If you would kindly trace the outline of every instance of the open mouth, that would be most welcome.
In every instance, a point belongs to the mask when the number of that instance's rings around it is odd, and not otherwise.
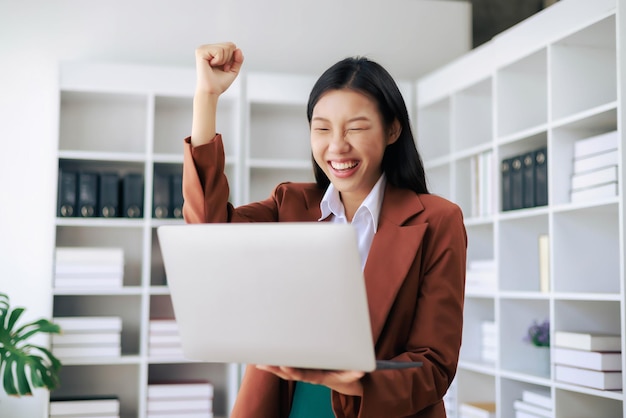
[[[348,171],[358,166],[359,162],[355,160],[350,160],[352,161],[329,161],[329,164],[334,170],[339,171]]]

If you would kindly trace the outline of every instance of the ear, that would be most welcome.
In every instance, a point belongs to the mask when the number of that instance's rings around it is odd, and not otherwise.
[[[388,130],[387,137],[387,145],[390,145],[396,142],[400,135],[402,131],[402,128],[400,123],[397,118],[395,119],[390,126]]]

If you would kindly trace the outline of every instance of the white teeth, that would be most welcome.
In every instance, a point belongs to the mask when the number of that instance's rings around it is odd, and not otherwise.
[[[333,169],[340,170],[345,170],[350,169],[356,166],[358,163],[354,161],[350,162],[337,162],[331,161],[330,164]]]

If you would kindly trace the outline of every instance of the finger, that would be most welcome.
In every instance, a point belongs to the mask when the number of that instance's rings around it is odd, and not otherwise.
[[[232,58],[230,62],[224,66],[224,71],[228,71],[233,72],[238,74],[242,66],[244,59],[243,52],[238,48],[232,52]]]

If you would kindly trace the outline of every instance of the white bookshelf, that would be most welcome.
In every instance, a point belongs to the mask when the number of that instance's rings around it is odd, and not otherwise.
[[[624,56],[625,1],[619,0],[566,0],[561,1],[499,35],[489,42],[419,80],[416,84],[418,147],[424,159],[431,190],[458,203],[465,213],[469,244],[468,260],[495,259],[497,284],[491,291],[467,289],[463,342],[458,373],[449,401],[454,401],[453,418],[461,402],[496,402],[498,418],[515,418],[514,402],[527,390],[547,390],[552,394],[553,417],[603,416],[620,417],[626,414],[623,391],[605,391],[561,382],[555,379],[553,362],[548,368],[540,367],[540,353],[522,339],[533,320],[550,319],[552,336],[556,330],[620,334],[623,355],[626,347],[626,285],[624,260],[626,212],[624,205],[624,139],[623,79],[626,75]],[[619,133],[619,193],[615,197],[571,203],[570,194],[574,141],[613,130]],[[548,176],[548,206],[502,211],[500,164],[501,160],[547,146]],[[497,204],[491,214],[483,215],[474,212],[470,160],[484,151],[493,151],[495,176],[490,185]],[[483,321],[494,321],[498,330],[496,362],[482,361],[480,327]],[[538,236],[542,234],[549,234],[550,290],[540,292]]]
[[[238,365],[193,363],[177,358],[152,357],[148,356],[148,325],[151,318],[173,318],[173,312],[155,228],[163,224],[184,222],[176,219],[153,219],[152,214],[153,181],[155,172],[171,173],[182,171],[183,138],[189,134],[191,127],[192,99],[195,86],[194,69],[151,67],[127,65],[67,62],[60,66],[59,148],[58,155],[59,167],[75,167],[96,171],[107,170],[120,174],[135,172],[143,175],[144,216],[136,219],[121,218],[56,218],[56,246],[122,247],[124,251],[124,286],[120,289],[55,289],[53,296],[53,316],[121,316],[123,325],[121,340],[122,356],[118,358],[63,358],[60,388],[52,396],[116,395],[120,397],[121,417],[146,417],[148,383],[157,380],[209,379],[215,387],[214,411],[217,416],[228,416],[239,382]],[[233,200],[242,201],[238,167],[242,140],[241,83],[237,81],[220,100],[218,127],[226,139],[227,172],[233,188]]]

